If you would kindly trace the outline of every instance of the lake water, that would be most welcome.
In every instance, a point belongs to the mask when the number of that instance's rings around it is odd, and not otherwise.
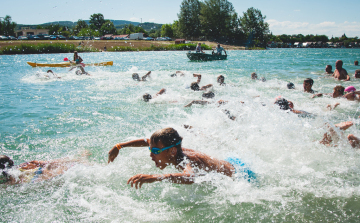
[[[335,70],[335,60],[342,59],[349,75],[353,76],[357,68],[352,62],[360,59],[360,49],[276,49],[264,51],[228,51],[228,61],[190,62],[184,52],[155,52],[87,53],[80,54],[85,62],[115,61],[112,67],[85,67],[91,76],[76,76],[75,70],[68,72],[68,68],[56,68],[52,69],[61,79],[45,78],[46,68],[32,68],[25,62],[52,63],[61,62],[65,56],[71,58],[72,54],[25,55],[0,56],[0,117],[1,153],[9,156],[18,164],[32,160],[50,160],[65,157],[75,157],[87,150],[92,153],[87,163],[80,163],[72,167],[62,175],[46,181],[13,186],[1,186],[0,222],[248,222],[316,222],[320,221],[337,222],[358,222],[360,214],[360,151],[351,147],[346,139],[347,133],[360,136],[359,103],[326,97],[313,99],[301,90],[303,80],[309,77],[314,79],[313,89],[319,92],[330,93],[336,85],[360,87],[360,81],[352,78],[350,82],[343,82],[325,77],[324,71],[326,64],[331,64]],[[200,177],[191,185],[178,185],[165,182],[146,184],[138,191],[125,183],[132,176],[139,173],[154,174],[178,172],[173,166],[160,171],[149,156],[148,148],[123,148],[114,163],[107,165],[107,152],[117,143],[139,138],[150,137],[153,132],[164,127],[174,127],[183,138],[183,147],[198,150],[220,159],[232,156],[240,157],[258,175],[259,185],[253,185],[244,180],[235,180],[220,174],[210,173]],[[195,79],[192,73],[199,73],[203,76],[200,85],[213,84],[217,100],[223,99],[230,102],[222,107],[211,104],[205,106],[195,105],[189,108],[183,108],[189,101],[201,99],[201,93],[190,91],[189,86]],[[344,132],[336,146],[326,146],[319,143],[327,129],[326,124],[331,126],[342,121],[353,121],[354,125]],[[303,118],[282,111],[273,105],[275,98],[280,95],[293,102],[296,108],[317,115],[312,118]],[[150,80],[145,82],[134,82],[130,75],[135,72],[143,75],[148,71],[152,71]],[[154,94],[162,88],[166,88],[168,92],[146,103],[141,99],[144,93]],[[216,84],[216,76],[224,74],[227,86],[221,87]],[[250,75],[254,71],[259,77],[266,76],[267,82],[250,80]],[[186,72],[185,77],[170,77],[177,69]],[[337,109],[329,111],[326,106],[337,102],[341,103]],[[288,90],[286,84],[290,81],[295,84],[296,90]],[[237,119],[232,120],[224,113],[225,108]],[[184,129],[183,124],[194,126],[191,130]]]

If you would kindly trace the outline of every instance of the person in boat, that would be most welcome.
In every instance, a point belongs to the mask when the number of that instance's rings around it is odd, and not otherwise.
[[[217,78],[217,84],[218,82],[220,86],[225,86],[226,84],[225,82],[224,84],[225,77],[223,75],[219,75]]]
[[[149,77],[150,77],[151,71],[150,71],[147,73],[143,76],[142,76],[141,80],[138,73],[133,73],[132,76],[133,80],[138,81],[146,81],[146,78]]]
[[[11,185],[25,183],[33,183],[41,181],[50,179],[54,177],[62,174],[70,168],[77,163],[82,162],[80,159],[74,159],[64,158],[55,160],[47,161],[36,161],[36,160],[24,163],[14,167],[14,161],[6,155],[0,155],[0,168],[2,172],[0,176],[0,184],[7,184]],[[87,152],[86,156],[90,155]]]
[[[356,70],[355,71],[354,77],[356,78],[360,78],[360,69]]]
[[[350,79],[350,77],[345,69],[342,68],[343,64],[343,61],[342,60],[338,60],[337,62],[336,60],[336,68],[333,74],[333,76],[335,79],[349,81]]]
[[[207,172],[216,172],[225,175],[225,176],[249,180],[247,181],[256,183],[256,174],[248,168],[249,167],[238,158],[234,157],[230,157],[224,160],[218,159],[201,152],[191,149],[183,148],[182,143],[183,139],[175,129],[171,128],[164,128],[153,133],[150,139],[138,139],[126,142],[116,144],[109,152],[108,163],[113,162],[118,155],[120,150],[126,147],[149,147],[150,152],[150,156],[156,167],[162,170],[171,165],[180,171],[180,173],[160,174],[137,174],[132,177],[126,182],[137,189],[142,187],[143,183],[152,183],[156,181],[161,181],[165,180],[179,184],[193,184],[196,177],[203,175]]]
[[[165,90],[167,89],[163,88],[153,96],[147,93],[143,95],[143,99],[145,102],[149,102],[149,100],[150,100],[157,97],[158,96],[163,94],[167,91]]]
[[[81,63],[83,62],[83,59],[79,56],[77,51],[74,51],[74,54],[73,61],[71,61],[69,62],[75,64],[75,66],[71,67],[69,71],[70,71],[76,68],[79,68],[81,72],[76,72],[77,75],[81,75],[83,74],[90,75],[90,74],[86,72],[84,68],[85,64]]]
[[[303,84],[304,92],[311,93],[313,94],[317,92],[313,90],[312,87],[314,82],[313,79],[309,78],[308,78],[304,80]]]
[[[326,74],[331,74],[331,76],[334,72],[332,70],[332,66],[331,65],[327,65],[325,69]]]
[[[204,52],[201,47],[201,43],[198,43],[196,49],[196,53],[201,53],[199,52],[203,53],[204,53]]]
[[[220,46],[220,45],[219,43],[215,49],[216,50],[215,54],[213,49],[212,55],[213,54],[218,55],[222,55],[222,52],[223,50],[226,56],[227,54],[224,48]]]

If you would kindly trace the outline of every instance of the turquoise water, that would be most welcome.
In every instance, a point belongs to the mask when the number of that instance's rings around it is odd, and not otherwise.
[[[319,92],[330,93],[335,85],[360,87],[360,81],[353,79],[349,82],[336,81],[324,75],[325,66],[330,63],[334,69],[336,60],[342,59],[348,72],[352,77],[357,68],[352,63],[360,58],[360,49],[278,49],[263,51],[229,51],[228,61],[189,62],[184,52],[150,52],[94,53],[80,54],[85,62],[115,61],[112,67],[85,67],[92,76],[78,76],[64,68],[51,69],[62,79],[45,78],[47,68],[32,68],[25,62],[52,63],[59,62],[72,54],[24,55],[0,56],[0,116],[1,154],[9,155],[17,164],[31,160],[50,160],[65,157],[74,157],[86,151],[92,152],[88,163],[75,165],[62,175],[43,182],[13,186],[1,186],[0,222],[137,222],[141,221],[158,222],[241,222],[307,222],[311,221],[350,222],[360,221],[360,151],[352,148],[346,141],[347,133],[360,136],[359,123],[359,103],[341,99],[323,98],[311,99],[309,94],[301,92],[303,79],[310,77],[315,81],[313,88]],[[177,185],[166,182],[159,182],[143,185],[142,189],[136,190],[125,183],[132,176],[139,173],[149,174],[178,172],[175,168],[169,167],[162,171],[156,168],[147,148],[123,148],[114,163],[107,165],[107,153],[116,143],[150,136],[156,130],[169,126],[177,129],[183,138],[183,146],[204,152],[220,159],[235,155],[251,166],[252,170],[258,174],[259,186],[252,185],[245,180],[233,180],[220,174],[210,173],[197,179],[193,185]],[[202,84],[214,84],[215,98],[230,101],[220,108],[213,104],[183,108],[189,101],[201,99],[201,93],[191,91],[187,86],[197,78],[192,77],[192,73],[202,73]],[[325,124],[332,125],[343,121],[353,121],[354,125],[340,135],[336,146],[329,147],[318,143],[327,129]],[[316,118],[300,118],[295,115],[285,113],[273,106],[274,98],[280,95],[294,102],[295,108],[315,114]],[[144,93],[154,94],[162,88],[167,88],[167,94],[158,97],[147,103],[141,100]],[[143,74],[152,70],[150,81],[144,82],[134,82],[131,77],[132,72]],[[249,80],[251,72],[257,72],[259,77],[266,76],[267,82]],[[226,88],[216,85],[216,77],[221,74],[225,76]],[[186,72],[185,77],[170,77],[177,69]],[[234,122],[224,114],[223,109],[229,110],[237,118]],[[341,104],[336,110],[328,111],[326,106],[337,102]],[[295,84],[296,90],[287,90],[286,85],[289,80]],[[184,129],[183,124],[194,126],[191,130]]]

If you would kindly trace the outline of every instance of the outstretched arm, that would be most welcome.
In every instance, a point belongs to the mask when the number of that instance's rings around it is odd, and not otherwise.
[[[151,73],[151,71],[150,71],[142,77],[142,81],[145,81],[147,77],[149,77]]]
[[[131,183],[131,187],[135,186],[136,189],[141,188],[142,184],[145,183],[152,183],[156,181],[168,180],[173,183],[182,184],[190,184],[194,183],[194,175],[191,165],[190,167],[189,163],[182,173],[174,173],[161,175],[155,174],[157,175],[138,174],[130,178],[127,182],[127,184]]]
[[[193,76],[198,78],[197,81],[197,83],[200,83],[201,79],[201,74],[195,74],[194,72]]]
[[[202,105],[209,104],[209,102],[204,100],[193,100],[193,101],[183,107],[189,107],[193,105],[191,104],[201,104]]]
[[[149,146],[149,139],[136,139],[138,140],[127,141],[129,142],[120,143],[116,144],[108,153],[109,154],[108,159],[108,163],[113,162],[114,160],[118,155],[120,149],[124,147],[144,147]]]
[[[156,96],[164,94],[166,91],[166,90],[167,89],[163,88],[158,92],[157,91]]]
[[[209,85],[202,86],[200,89],[200,90],[204,90],[213,86],[212,84],[207,84]]]

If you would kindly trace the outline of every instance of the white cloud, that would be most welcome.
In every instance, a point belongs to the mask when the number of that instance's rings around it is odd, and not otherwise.
[[[270,26],[270,30],[274,35],[289,34],[287,35],[294,34],[301,34],[305,35],[310,34],[326,35],[330,38],[331,36],[338,37],[345,33],[349,37],[360,36],[360,22],[348,22],[346,21],[342,23],[338,23],[329,21],[325,21],[320,23],[296,22],[284,21],[279,21],[270,19],[266,21]]]
[[[141,20],[141,19],[136,17],[132,17],[128,19],[130,20],[128,21],[137,22]]]

